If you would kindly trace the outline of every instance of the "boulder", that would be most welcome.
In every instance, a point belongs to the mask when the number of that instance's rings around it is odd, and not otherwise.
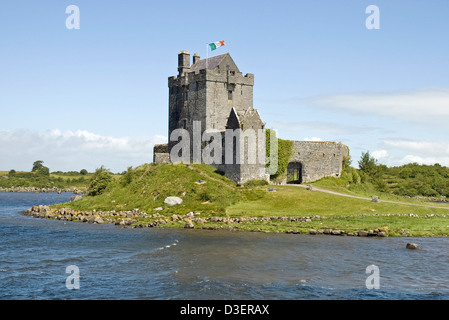
[[[170,206],[181,204],[184,201],[180,198],[175,196],[170,196],[172,197],[167,197],[164,201],[164,203],[168,204]]]
[[[422,248],[417,244],[415,243],[407,243],[406,246],[407,250],[408,249],[414,250]]]
[[[74,197],[73,195],[70,199],[71,202],[79,200],[83,197],[82,196],[76,195]]]
[[[104,222],[104,220],[100,217],[95,217],[94,219],[94,223],[101,224],[105,223]]]
[[[184,224],[184,228],[194,229],[192,228],[194,228],[194,224],[190,221],[187,221],[185,225]]]

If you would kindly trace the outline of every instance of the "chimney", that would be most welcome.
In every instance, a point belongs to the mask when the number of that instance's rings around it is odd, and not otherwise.
[[[196,52],[193,56],[193,64],[197,63],[196,62],[200,60],[200,55],[197,53]]]
[[[178,54],[178,69],[179,75],[183,75],[182,74],[189,71],[190,69],[190,53],[187,51],[180,51]]]

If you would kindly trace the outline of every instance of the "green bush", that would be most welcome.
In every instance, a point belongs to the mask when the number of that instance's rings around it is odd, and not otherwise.
[[[266,151],[267,159],[269,159],[269,163],[267,163],[267,167],[272,162],[277,160],[278,166],[276,173],[270,175],[270,179],[275,181],[278,180],[282,180],[286,176],[288,163],[293,153],[293,141],[287,140],[277,139],[278,143],[278,154],[272,155],[270,153],[270,143],[271,129],[266,129]]]
[[[96,169],[95,173],[93,175],[90,183],[88,189],[88,195],[92,196],[96,196],[102,194],[108,186],[111,183],[113,179],[112,177],[112,173],[108,170],[101,166],[100,168]]]

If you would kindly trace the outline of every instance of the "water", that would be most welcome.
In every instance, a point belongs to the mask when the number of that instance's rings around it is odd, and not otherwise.
[[[0,193],[0,299],[153,299],[157,300],[180,299],[198,300],[233,299],[289,300],[310,299],[406,299],[420,300],[449,299],[449,282],[447,277],[449,262],[449,238],[369,238],[301,235],[173,229],[141,229],[119,228],[113,225],[100,225],[39,219],[21,215],[20,211],[35,205],[68,201],[72,194]],[[368,276],[364,271],[371,264],[378,266],[380,273],[380,289],[367,290],[365,282]],[[76,265],[80,272],[80,287],[77,291],[66,288],[66,267]],[[406,242],[418,242],[424,249],[415,251],[405,249]]]

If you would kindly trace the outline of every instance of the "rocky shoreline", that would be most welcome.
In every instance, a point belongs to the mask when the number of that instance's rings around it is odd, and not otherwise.
[[[23,192],[44,193],[59,193],[68,192],[76,194],[82,194],[86,192],[86,190],[79,188],[74,187],[70,188],[59,188],[55,187],[49,188],[27,187],[14,187],[6,188],[0,187],[0,192]]]
[[[244,216],[240,217],[220,217],[216,216],[208,217],[201,217],[201,213],[196,213],[190,212],[184,215],[174,214],[170,216],[163,215],[158,212],[150,214],[141,211],[138,208],[131,211],[79,211],[68,208],[55,209],[48,206],[41,205],[30,208],[21,213],[27,216],[59,220],[97,224],[103,224],[107,223],[114,224],[121,227],[140,228],[148,227],[152,228],[157,227],[161,227],[166,224],[175,222],[180,227],[191,229],[221,230],[240,231],[238,225],[245,223],[255,224],[259,223],[264,224],[272,221],[297,222],[302,222],[307,223],[317,219],[327,219],[327,217],[318,216],[300,217],[275,216],[253,217]],[[345,236],[372,237],[384,237],[388,236],[388,227],[383,227],[373,230],[360,230],[357,232],[346,232],[342,230],[331,229],[327,228],[323,229],[314,229],[310,228],[308,232],[301,232],[297,229],[292,229],[281,232],[289,234],[299,234]],[[270,232],[279,233],[282,231],[272,231],[262,230],[256,227],[245,231],[262,232]],[[75,196],[71,199],[76,200],[74,198],[79,196]],[[146,218],[146,222],[141,221]]]

